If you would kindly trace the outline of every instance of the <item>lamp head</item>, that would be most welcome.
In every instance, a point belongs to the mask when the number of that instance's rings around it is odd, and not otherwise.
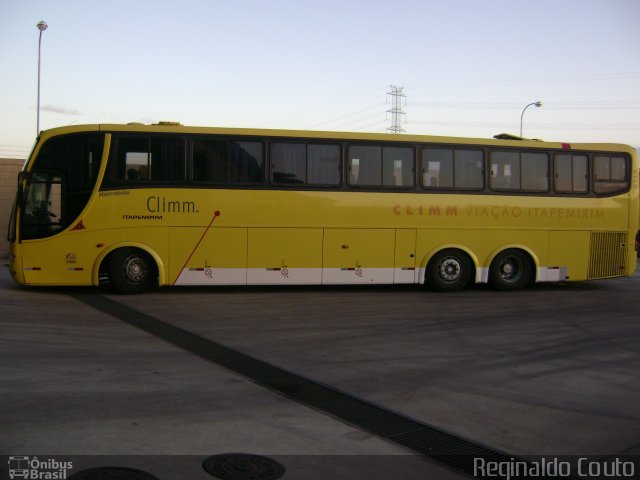
[[[48,28],[48,26],[45,21],[41,21],[37,24],[37,28],[42,32]]]
[[[533,104],[537,107],[540,107],[544,104],[540,101],[538,101]]]

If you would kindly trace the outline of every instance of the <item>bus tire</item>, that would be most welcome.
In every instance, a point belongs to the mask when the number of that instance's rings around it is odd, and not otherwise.
[[[468,255],[461,250],[455,249],[445,249],[435,254],[428,263],[426,270],[426,281],[428,286],[434,290],[443,292],[456,291],[463,289],[470,281],[473,271],[472,262]]]
[[[510,291],[523,289],[531,282],[533,270],[532,262],[528,254],[521,250],[517,249],[508,249],[501,252],[495,257],[491,263],[489,271],[489,282],[495,289],[503,291]]]
[[[114,289],[119,292],[125,294],[132,294],[145,292],[152,288],[157,282],[157,268],[152,258],[145,252],[139,249],[133,248],[122,248],[117,250],[110,255],[107,269],[109,278]]]

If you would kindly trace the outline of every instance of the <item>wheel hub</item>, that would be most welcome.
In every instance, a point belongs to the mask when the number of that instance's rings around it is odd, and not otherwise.
[[[513,264],[509,263],[505,263],[502,268],[503,274],[508,276],[512,275],[514,271],[514,267]]]
[[[512,258],[506,258],[502,264],[500,268],[501,276],[504,280],[512,282],[519,279],[522,273],[522,267],[518,259]]]
[[[460,274],[461,267],[458,261],[452,258],[449,258],[444,260],[441,264],[440,269],[440,275],[443,280],[450,282],[456,280]]]
[[[144,281],[146,277],[146,271],[143,262],[137,257],[129,257],[125,263],[125,272],[126,276],[130,281],[134,283],[138,283]]]

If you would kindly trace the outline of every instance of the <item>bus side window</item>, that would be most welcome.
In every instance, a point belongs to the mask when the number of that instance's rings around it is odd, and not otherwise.
[[[454,157],[454,188],[458,189],[479,190],[483,189],[484,185],[484,153],[480,150],[455,150]]]
[[[193,181],[221,185],[251,185],[260,184],[264,182],[263,153],[263,144],[259,142],[250,142],[222,140],[213,138],[209,139],[195,138],[192,143],[193,157]]]
[[[333,144],[309,144],[307,147],[307,183],[311,185],[340,186],[342,176],[341,169],[341,149],[339,145]]]
[[[383,185],[389,187],[414,187],[414,153],[413,148],[405,147],[397,147],[385,146],[383,149],[382,167]]]
[[[422,153],[422,186],[426,189],[436,189],[434,188],[465,190],[481,190],[484,186],[484,153],[480,150],[460,150],[436,148],[425,148]]]
[[[149,157],[148,146],[148,139],[144,138],[120,138],[118,142],[118,169],[118,177],[115,179],[131,181],[148,180],[148,176],[142,176],[143,171],[148,172]]]
[[[173,137],[159,138],[151,137],[150,150],[147,176],[151,181],[166,182],[184,181],[185,177],[185,150],[184,141],[180,138]],[[140,170],[141,178],[144,174],[144,167]]]
[[[521,189],[534,192],[547,192],[549,189],[549,159],[547,153],[540,153],[524,152],[520,154],[521,172]]]
[[[307,173],[307,153],[306,145],[302,143],[285,143],[275,142],[271,144],[271,155],[272,183],[275,185],[302,185],[306,183]]]
[[[490,186],[492,190],[526,191],[529,192],[547,192],[549,187],[549,159],[547,153],[510,151],[494,151],[491,155],[491,169]]]
[[[193,156],[193,180],[196,182],[205,182],[217,184],[227,184],[232,183],[232,175],[228,153],[228,142],[224,140],[195,139],[192,144]]]
[[[185,148],[183,139],[174,137],[150,137],[137,136],[135,137],[121,137],[117,139],[117,153],[110,159],[109,174],[109,180],[133,182],[144,181],[154,181],[160,183],[181,181],[185,180]]]
[[[414,151],[412,147],[396,146],[354,145],[349,148],[349,162],[348,167],[349,177],[349,184],[353,186],[405,188],[414,186],[414,177],[415,167]]]
[[[353,186],[381,186],[382,182],[382,150],[381,146],[357,145],[349,147],[349,184]]]
[[[585,155],[557,154],[554,159],[555,179],[555,191],[558,193],[588,193],[588,157]]]
[[[422,181],[423,187],[427,189],[438,188],[453,188],[453,149],[444,149],[428,148],[423,150],[422,155]]]
[[[614,156],[596,155],[594,159],[594,189],[595,193],[611,193],[624,191],[629,188],[629,180],[627,158],[620,156]]]
[[[491,156],[491,169],[490,186],[492,190],[520,190],[520,152],[494,151]]]
[[[260,142],[238,141],[233,141],[231,144],[229,162],[230,160],[231,179],[231,183],[255,185],[264,183],[264,163],[263,144]]]

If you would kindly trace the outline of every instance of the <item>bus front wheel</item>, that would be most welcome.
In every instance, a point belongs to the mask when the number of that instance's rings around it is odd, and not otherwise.
[[[108,271],[108,275],[111,282],[116,291],[126,294],[140,293],[148,290],[153,287],[157,279],[155,264],[150,256],[145,252],[141,250],[133,248],[122,248],[112,253],[109,259]]]
[[[489,271],[489,279],[492,286],[498,290],[506,291],[517,290],[524,288],[531,282],[532,272],[532,265],[528,255],[521,250],[515,249],[507,249],[497,255],[491,263]]]
[[[438,291],[455,291],[460,290],[468,284],[472,275],[472,262],[466,253],[460,250],[454,249],[445,249],[435,254],[429,262],[427,266],[426,277],[427,285],[432,288]]]

